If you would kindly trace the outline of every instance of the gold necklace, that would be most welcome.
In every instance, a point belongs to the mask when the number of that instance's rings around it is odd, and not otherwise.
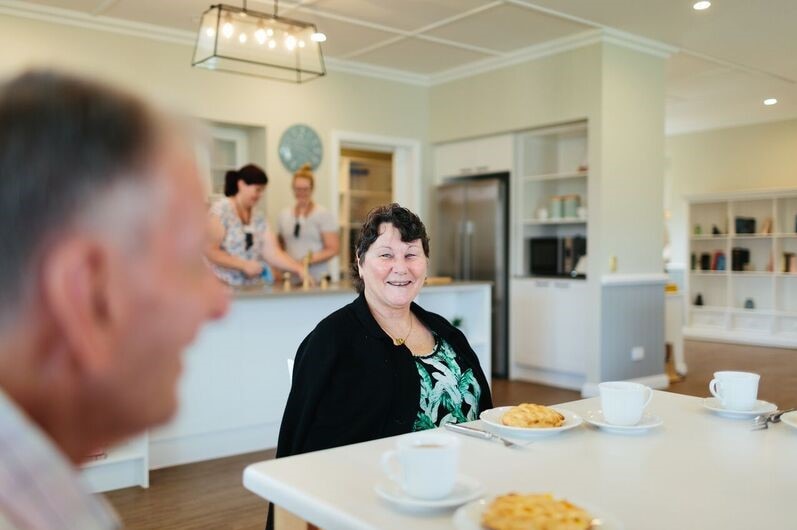
[[[413,319],[411,315],[409,329],[406,335],[402,338],[394,338],[393,336],[386,332],[388,335],[392,340],[395,346],[399,346],[404,345],[412,330]]]

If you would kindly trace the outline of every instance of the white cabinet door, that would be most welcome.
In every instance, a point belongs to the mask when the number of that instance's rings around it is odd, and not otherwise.
[[[585,281],[546,279],[512,279],[511,324],[510,333],[513,362],[525,367],[574,374],[584,374],[586,370],[588,294]]]
[[[435,175],[438,181],[448,177],[463,176],[492,173],[511,170],[513,163],[513,137],[507,134],[439,145],[435,149]]]

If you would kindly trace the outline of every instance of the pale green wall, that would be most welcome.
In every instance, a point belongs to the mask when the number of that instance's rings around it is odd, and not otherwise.
[[[270,217],[292,200],[289,185],[289,175],[278,160],[277,148],[280,135],[290,125],[301,122],[309,124],[319,132],[326,149],[317,177],[316,200],[331,207],[332,199],[329,149],[332,129],[418,139],[424,146],[423,159],[426,164],[430,156],[426,148],[429,107],[427,88],[332,72],[325,78],[299,85],[197,69],[190,67],[192,47],[82,28],[4,16],[0,16],[0,42],[7,53],[0,55],[0,75],[9,76],[28,66],[54,66],[85,73],[121,85],[159,101],[164,106],[195,116],[221,122],[248,124],[266,127],[267,160],[266,169],[271,178],[266,200]]]
[[[601,170],[598,203],[593,200],[591,208],[598,208],[597,225],[599,246],[590,245],[590,259],[597,258],[601,274],[608,273],[611,256],[617,257],[617,273],[662,272],[663,218],[662,194],[664,167],[664,141],[665,59],[618,46],[607,45],[603,47],[600,133],[596,138]]]
[[[432,87],[430,91],[430,141],[434,143],[524,129],[592,117],[599,108],[601,65],[601,45],[596,44],[496,70]]]
[[[797,187],[797,120],[789,120],[673,136],[666,138],[666,149],[668,164],[664,200],[665,206],[672,214],[668,227],[672,244],[672,262],[687,265],[687,231],[686,222],[687,212],[684,197],[693,194],[776,188]]]

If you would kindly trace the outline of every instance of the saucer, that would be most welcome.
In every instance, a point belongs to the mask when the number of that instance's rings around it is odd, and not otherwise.
[[[797,430],[797,411],[793,411],[783,414],[781,417],[781,422]]]
[[[778,409],[776,405],[762,400],[757,400],[754,406],[751,410],[737,410],[727,409],[723,407],[718,399],[714,397],[704,398],[702,402],[703,407],[716,413],[721,416],[736,419],[745,419],[772,412]]]
[[[413,497],[404,492],[398,483],[386,478],[381,480],[373,487],[378,496],[401,508],[413,510],[429,510],[449,508],[459,506],[484,494],[484,488],[477,480],[463,475],[459,475],[450,494],[440,499],[421,499]]]
[[[453,519],[454,527],[458,530],[483,530],[481,519],[492,499],[484,498],[471,502],[457,509],[454,514]],[[584,504],[579,501],[571,501],[586,510],[595,518],[590,528],[596,530],[623,530],[624,526],[614,515],[610,514],[601,508],[588,504]]]
[[[626,426],[610,424],[605,419],[601,410],[595,410],[586,412],[585,419],[586,422],[607,432],[621,434],[634,434],[643,433],[648,431],[663,424],[662,418],[648,413],[644,413],[639,423],[635,425]]]

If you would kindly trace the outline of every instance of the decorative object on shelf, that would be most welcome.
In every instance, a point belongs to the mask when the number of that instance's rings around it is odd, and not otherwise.
[[[695,270],[697,269],[697,256],[695,252],[691,253],[690,265],[690,269],[694,271]]]
[[[745,248],[737,247],[732,248],[732,271],[744,271],[746,270],[750,260],[750,253],[749,249]]]
[[[694,301],[694,305],[697,306],[703,306],[704,304],[702,294],[698,293],[697,294]]]
[[[587,219],[587,208],[584,206],[580,206],[577,210],[577,216],[578,218],[583,220]]]
[[[278,16],[278,1],[274,0],[274,10],[272,15],[248,9],[246,0],[241,8],[224,4],[213,5],[202,15],[193,58],[192,66],[298,83],[308,81],[326,74],[320,42],[326,41],[326,35],[318,32],[314,24]]]
[[[772,232],[772,218],[766,218],[762,224],[760,233],[763,234],[771,234]]]
[[[712,225],[712,235],[719,236],[717,235],[722,235],[722,233],[716,225]]]
[[[578,209],[580,205],[580,196],[576,194],[570,194],[562,197],[563,210],[563,217],[568,218],[576,218],[578,214]]]
[[[797,273],[797,255],[792,252],[783,252],[783,263],[782,272],[787,273]]]
[[[550,217],[553,219],[561,219],[563,212],[563,203],[562,196],[556,195],[550,197],[549,202],[550,203],[549,210]]]
[[[700,269],[703,271],[707,271],[711,270],[711,253],[701,253],[700,258]]]
[[[726,258],[724,252],[720,251],[716,251],[714,254],[712,264],[712,270],[717,271],[722,271],[726,270]]]
[[[451,320],[451,324],[455,327],[461,329],[463,324],[464,320],[462,316],[453,316]]]
[[[753,299],[751,298],[746,298],[744,304],[744,308],[747,309],[755,309],[755,304]]]
[[[702,228],[700,224],[696,224],[694,227],[694,235],[702,235]]]
[[[541,207],[537,209],[536,215],[537,219],[542,220],[547,220],[549,216],[548,211],[545,207]]]
[[[756,218],[742,217],[737,216],[735,219],[735,234],[756,234]]]
[[[314,171],[319,167],[323,154],[323,150],[320,137],[315,130],[304,124],[296,124],[285,130],[280,139],[279,144],[279,157],[284,167],[293,173],[306,163],[310,163]]]
[[[609,271],[612,273],[616,273],[618,269],[618,260],[616,256],[612,256],[610,257],[609,266]]]

